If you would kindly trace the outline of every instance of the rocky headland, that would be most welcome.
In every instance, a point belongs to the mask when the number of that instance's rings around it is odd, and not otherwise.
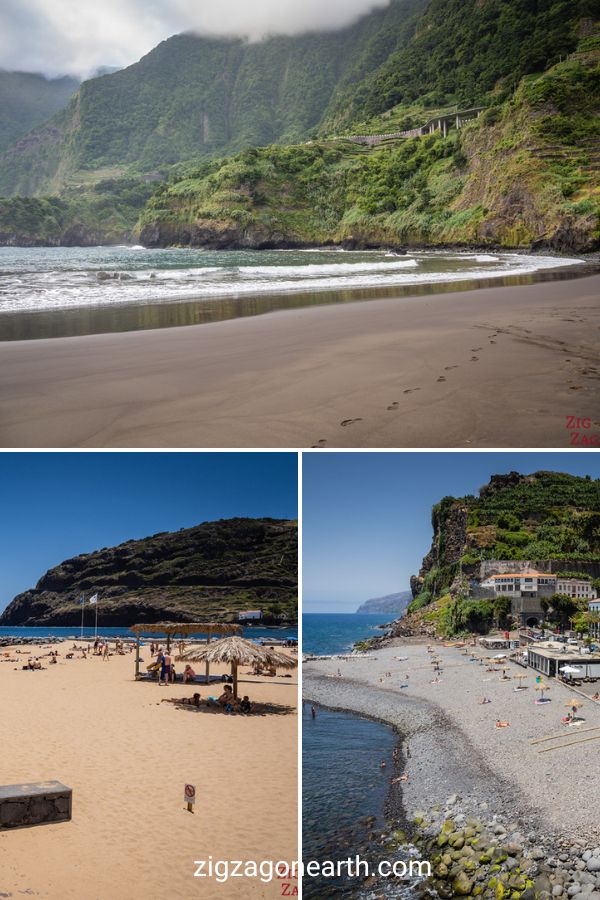
[[[47,571],[34,587],[16,596],[0,617],[1,626],[76,626],[81,620],[80,596],[88,598],[95,592],[99,595],[101,624],[107,627],[130,625],[135,622],[236,620],[239,610],[258,608],[263,611],[263,621],[274,624],[297,620],[297,522],[284,520],[237,518],[206,523],[176,532],[166,532],[72,558]]]

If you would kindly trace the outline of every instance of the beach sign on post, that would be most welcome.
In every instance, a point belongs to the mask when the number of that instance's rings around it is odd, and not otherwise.
[[[184,801],[187,805],[187,809],[189,812],[193,812],[193,805],[195,804],[196,792],[195,786],[190,784],[186,784],[184,788]]]

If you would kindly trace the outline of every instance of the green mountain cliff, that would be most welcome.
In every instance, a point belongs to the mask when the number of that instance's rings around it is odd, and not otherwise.
[[[47,78],[38,74],[0,70],[0,153],[33,129],[67,106],[70,99],[79,87],[79,80],[68,76],[57,78]]]
[[[598,0],[394,0],[341,31],[288,38],[276,37],[255,44],[182,35],[169,39],[129,69],[85,83],[67,108],[0,156],[0,193],[36,195],[38,200],[23,199],[18,210],[27,227],[17,233],[10,199],[0,206],[0,242],[65,243],[122,239],[126,233],[149,246],[278,247],[336,244],[351,246],[481,246],[587,252],[600,247],[600,35]],[[386,138],[371,147],[349,139],[356,135],[389,135],[423,126],[436,116],[462,111],[477,104],[485,111],[462,128],[411,138]],[[36,203],[54,192],[67,207],[48,219]],[[121,197],[120,183],[131,184]]]
[[[501,475],[493,475],[477,496],[445,497],[432,509],[432,546],[423,559],[419,573],[411,578],[413,600],[408,609],[409,615],[395,627],[395,634],[441,629],[443,633],[452,633],[474,625],[483,613],[491,619],[495,614],[488,601],[466,599],[470,580],[479,580],[481,560],[510,560],[529,564],[532,568],[554,573],[577,575],[600,582],[600,481],[563,473],[540,471],[527,476],[514,472]]]
[[[16,596],[0,616],[0,625],[78,625],[81,615],[80,594],[99,593],[99,620],[106,627],[165,621],[235,621],[240,610],[259,607],[267,619],[293,621],[297,619],[297,522],[284,520],[238,518],[206,523],[172,533],[166,532],[66,560],[43,575],[35,587]]]

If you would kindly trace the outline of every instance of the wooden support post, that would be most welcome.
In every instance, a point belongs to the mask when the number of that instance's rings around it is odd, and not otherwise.
[[[233,694],[235,700],[238,696],[238,668],[237,663],[232,663],[233,687]]]
[[[136,666],[135,673],[136,681],[139,677],[140,673],[140,636],[139,631],[136,636]]]
[[[210,666],[209,662],[207,661],[206,660],[205,671],[205,675],[206,683],[209,684]],[[207,635],[207,647],[210,642],[211,638],[211,636],[210,631]]]

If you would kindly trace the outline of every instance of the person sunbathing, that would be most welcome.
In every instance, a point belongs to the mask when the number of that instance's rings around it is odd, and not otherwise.
[[[160,703],[167,702],[175,704],[186,705],[191,705],[199,708],[201,704],[201,697],[200,693],[194,693],[192,697],[178,698],[163,698]]]
[[[482,705],[488,704],[492,702],[491,701],[489,698],[485,697],[478,702]]]
[[[497,728],[501,728],[510,727],[510,723],[508,722],[502,722],[498,719],[495,724],[496,729]]]

